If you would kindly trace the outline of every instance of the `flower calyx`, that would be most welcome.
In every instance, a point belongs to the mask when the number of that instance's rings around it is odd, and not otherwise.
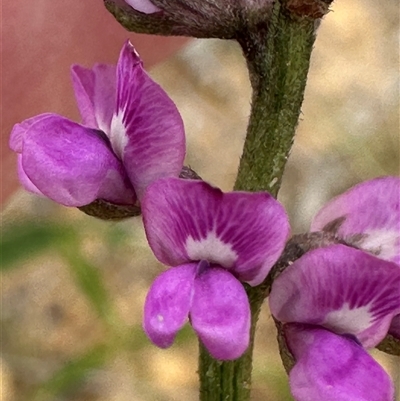
[[[90,216],[98,218],[103,220],[116,221],[124,219],[141,215],[141,208],[137,205],[122,205],[114,204],[105,200],[101,199],[96,199],[96,200],[87,205],[82,206],[78,207],[79,210]]]
[[[116,204],[103,199],[97,199],[88,204],[78,207],[79,210],[88,215],[94,217],[104,220],[113,221],[117,221],[141,215],[141,208],[139,203],[133,204]],[[190,166],[183,166],[179,178],[184,179],[201,180],[201,178]]]

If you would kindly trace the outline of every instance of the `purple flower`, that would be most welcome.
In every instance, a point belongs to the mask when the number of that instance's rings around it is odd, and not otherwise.
[[[10,136],[10,146],[18,155],[18,168],[20,181],[27,190],[47,197],[66,206],[81,206],[89,204],[97,199],[102,199],[115,204],[132,205],[140,200],[147,185],[158,178],[178,175],[182,168],[185,151],[185,144],[183,124],[176,107],[159,85],[152,80],[144,70],[140,58],[130,43],[126,42],[121,52],[117,66],[97,64],[90,70],[77,65],[72,67],[72,77],[75,94],[82,119],[82,125],[52,113],[41,114],[15,125]]]
[[[333,245],[308,252],[285,270],[273,283],[269,301],[272,314],[283,323],[286,341],[297,362],[290,373],[290,385],[295,399],[299,401],[319,399],[327,401],[392,401],[394,392],[393,386],[385,371],[366,353],[365,348],[375,347],[387,334],[399,328],[400,299],[399,295],[400,281],[399,252],[399,208],[400,180],[392,176],[369,181],[358,185],[334,199],[318,213],[312,224],[311,231],[332,231],[340,238],[359,249],[343,245]]]
[[[147,296],[144,309],[144,328],[149,338],[160,347],[169,347],[173,342],[176,334],[190,318],[191,325],[212,356],[222,360],[236,359],[244,353],[249,345],[250,309],[246,293],[240,281],[246,282],[253,286],[261,283],[282,252],[289,232],[288,219],[282,206],[267,193],[224,192],[201,181],[166,178],[157,181],[149,186],[142,201],[142,211],[147,238],[151,248],[159,261],[171,267],[156,278]]]
[[[333,199],[322,208],[315,217],[311,225],[311,231],[332,231],[346,242],[386,260],[394,262],[400,266],[400,177],[382,177],[368,181],[359,184]],[[396,316],[393,320],[389,333],[400,339],[400,316]]]
[[[393,386],[388,376],[368,354],[364,349],[376,346],[386,335],[393,317],[400,312],[400,269],[395,263],[382,260],[365,252],[342,245],[334,245],[310,251],[297,260],[278,277],[273,284],[269,300],[271,312],[280,321],[284,323],[286,341],[296,360],[296,364],[290,373],[290,382],[292,393],[297,401],[320,399],[326,401],[392,401],[393,393]]]

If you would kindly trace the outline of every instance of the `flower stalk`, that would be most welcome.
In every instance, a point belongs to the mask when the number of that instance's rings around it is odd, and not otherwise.
[[[241,33],[237,38],[242,47],[248,66],[253,93],[252,106],[246,139],[234,190],[258,191],[266,190],[276,197],[280,187],[285,165],[291,149],[301,108],[315,35],[315,20],[305,17],[298,17],[288,12],[280,1],[275,1],[270,20],[255,30]],[[200,401],[248,401],[250,397],[253,348],[256,325],[262,303],[267,294],[264,284],[256,287],[246,286],[252,313],[251,338],[250,346],[243,356],[234,361],[221,362],[213,359],[201,344],[199,360]]]
[[[295,131],[300,113],[309,68],[311,53],[315,37],[315,21],[310,19],[289,14],[280,3],[276,2],[272,11],[271,18],[267,25],[254,32],[250,32],[238,38],[247,62],[253,91],[252,107],[246,139],[235,186],[235,190],[257,191],[266,190],[276,197],[279,190],[286,162],[293,143]]]

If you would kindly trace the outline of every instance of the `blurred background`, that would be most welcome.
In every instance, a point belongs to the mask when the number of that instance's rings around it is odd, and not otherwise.
[[[2,290],[1,337],[2,345],[1,365],[2,401],[126,401],[193,401],[198,399],[196,336],[187,326],[170,349],[161,351],[148,341],[141,329],[142,309],[146,293],[153,279],[162,269],[147,246],[140,218],[114,223],[99,221],[71,208],[66,208],[19,190],[8,202],[2,214],[1,244]],[[294,233],[306,231],[312,217],[327,200],[358,182],[378,176],[399,174],[399,5],[397,0],[388,0],[378,4],[372,0],[337,0],[319,28],[295,144],[286,169],[280,200],[287,208]],[[161,84],[176,103],[184,119],[188,140],[187,163],[205,179],[225,190],[232,189],[241,153],[250,107],[250,88],[244,61],[236,43],[213,40],[193,40],[174,56],[150,70],[152,77]],[[258,329],[255,352],[252,401],[291,401],[287,380],[279,358],[273,323],[265,304]],[[396,359],[374,350],[373,354],[389,373],[399,388],[400,374]]]

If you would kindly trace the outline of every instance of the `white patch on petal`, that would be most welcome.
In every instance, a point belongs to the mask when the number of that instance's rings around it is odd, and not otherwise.
[[[387,230],[383,229],[366,231],[366,238],[362,240],[361,244],[362,248],[374,254],[380,258],[386,260],[390,261],[396,258],[400,251],[399,246],[400,228],[399,226],[399,230]]]
[[[116,155],[122,160],[123,152],[128,142],[128,138],[125,126],[123,122],[124,111],[120,110],[118,113],[113,115],[111,122],[111,126],[109,138],[113,149]]]
[[[229,243],[225,243],[218,238],[214,231],[208,233],[206,238],[199,240],[195,240],[190,236],[187,238],[185,246],[188,255],[191,260],[206,260],[211,263],[215,263],[227,268],[232,267],[238,256]]]
[[[368,305],[356,308],[350,309],[348,303],[345,303],[341,309],[328,313],[322,325],[327,328],[330,329],[339,334],[349,333],[350,334],[356,334],[368,328],[371,324],[373,317],[369,310],[370,305]]]

